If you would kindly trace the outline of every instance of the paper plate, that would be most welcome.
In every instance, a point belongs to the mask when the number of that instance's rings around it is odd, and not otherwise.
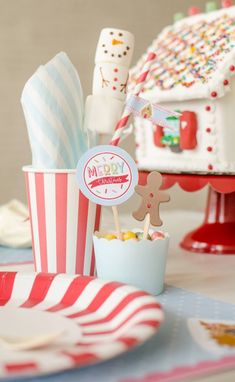
[[[163,313],[161,307],[152,296],[134,287],[114,282],[103,281],[92,277],[75,275],[34,273],[0,272],[0,335],[20,335],[25,337],[35,334],[41,334],[64,329],[64,333],[51,345],[43,348],[25,351],[8,350],[1,346],[0,351],[0,378],[13,377],[27,375],[37,375],[56,372],[76,367],[80,367],[106,360],[118,355],[145,341],[155,333],[163,319]]]

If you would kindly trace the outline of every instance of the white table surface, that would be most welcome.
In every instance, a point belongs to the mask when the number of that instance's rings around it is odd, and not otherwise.
[[[206,255],[190,253],[180,248],[179,243],[184,234],[197,226],[202,222],[203,214],[201,213],[185,211],[172,211],[162,213],[162,218],[164,222],[162,229],[166,230],[170,233],[171,239],[166,275],[166,283],[192,291],[201,293],[212,298],[220,299],[222,301],[235,304],[235,255]],[[221,373],[208,377],[197,379],[197,381],[208,382],[235,382],[235,370],[225,373]],[[122,229],[139,227],[143,228],[143,224],[136,224],[137,222],[128,215],[123,214],[120,218]],[[26,272],[32,271],[34,267],[30,264],[25,265],[9,266],[1,266],[0,270],[16,270]],[[103,229],[113,227],[113,221],[110,209],[105,209],[103,213]]]

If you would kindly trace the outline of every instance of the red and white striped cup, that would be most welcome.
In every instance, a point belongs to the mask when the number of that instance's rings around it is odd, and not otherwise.
[[[94,231],[99,229],[100,213],[100,207],[90,201],[81,193],[76,183],[76,179],[75,170],[43,170],[35,169],[30,166],[26,166],[22,168],[25,173],[27,194],[31,225],[35,270],[39,272],[50,272],[89,275],[93,276],[95,272],[95,262],[92,237]]]

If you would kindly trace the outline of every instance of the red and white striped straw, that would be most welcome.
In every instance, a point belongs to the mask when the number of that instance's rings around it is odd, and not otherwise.
[[[123,133],[128,124],[129,119],[131,115],[131,111],[126,108],[125,107],[121,118],[117,124],[115,128],[115,131],[110,143],[112,145],[117,146],[119,143]],[[138,79],[133,93],[138,96],[142,90],[147,76],[148,75],[154,60],[156,59],[156,54],[152,52],[150,52],[147,57],[147,59],[143,67],[142,73],[140,75]]]

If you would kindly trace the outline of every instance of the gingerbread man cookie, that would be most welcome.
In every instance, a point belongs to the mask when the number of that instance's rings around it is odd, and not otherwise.
[[[148,175],[147,180],[147,184],[144,186],[138,184],[135,188],[136,193],[142,197],[142,201],[140,206],[137,211],[132,214],[135,219],[139,221],[143,221],[146,215],[149,214],[150,216],[150,223],[154,226],[158,226],[163,225],[159,215],[159,204],[163,202],[167,202],[170,200],[170,196],[164,192],[159,190],[162,183],[162,177],[160,173],[155,170]]]

